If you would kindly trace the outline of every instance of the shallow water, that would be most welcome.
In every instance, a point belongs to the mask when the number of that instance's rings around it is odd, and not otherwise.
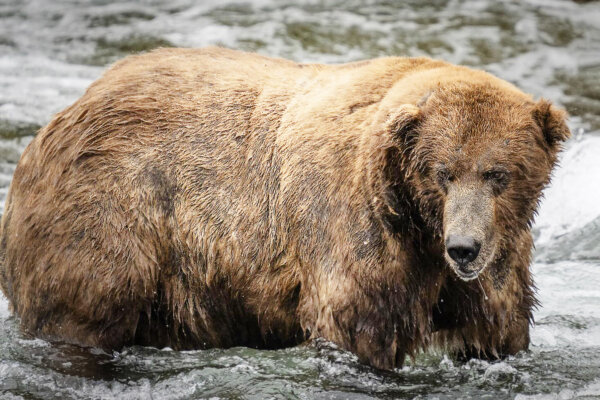
[[[302,61],[341,62],[386,55],[430,56],[489,70],[537,96],[544,96],[569,109],[573,134],[541,208],[535,228],[537,254],[533,267],[542,306],[537,312],[530,351],[496,364],[472,360],[466,363],[453,362],[442,354],[424,354],[401,370],[384,373],[359,364],[354,356],[323,342],[279,351],[259,351],[245,348],[183,352],[135,347],[113,354],[44,342],[21,334],[4,298],[0,298],[0,398],[120,398],[351,399],[392,398],[589,399],[600,398],[600,121],[600,2],[581,4],[565,0],[492,1],[358,1],[319,1],[261,0],[250,3],[225,1],[155,0],[116,3],[105,0],[0,0],[0,199],[3,203],[18,157],[37,129],[48,122],[53,114],[73,102],[104,69],[106,65],[127,54],[163,46],[199,46],[218,44]]]

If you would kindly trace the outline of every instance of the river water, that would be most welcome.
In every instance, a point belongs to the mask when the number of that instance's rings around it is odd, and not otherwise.
[[[583,3],[564,0],[390,1],[323,1],[261,0],[250,3],[236,1],[153,0],[112,2],[105,0],[0,0],[0,202],[2,206],[18,157],[39,127],[47,123],[53,114],[75,101],[110,63],[130,53],[162,46],[202,46],[215,44],[303,61],[344,62],[385,55],[430,56],[491,71],[536,96],[543,96],[569,109],[573,138],[568,142],[535,224],[536,256],[533,268],[542,306],[536,311],[530,351],[496,363],[472,360],[461,364],[439,353],[423,354],[399,371],[381,372],[359,364],[354,356],[326,342],[276,351],[261,351],[245,348],[185,352],[136,347],[111,354],[47,342],[22,335],[8,310],[7,300],[0,296],[0,398],[13,399],[112,399],[182,399],[193,398],[250,399],[282,398],[299,399],[450,399],[600,399],[600,2]]]

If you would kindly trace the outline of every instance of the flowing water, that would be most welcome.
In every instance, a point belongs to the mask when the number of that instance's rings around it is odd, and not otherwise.
[[[47,123],[53,114],[76,100],[110,63],[130,53],[149,50],[156,47],[221,45],[304,61],[343,62],[385,55],[431,56],[490,71],[537,96],[543,96],[569,109],[574,137],[568,143],[552,185],[548,188],[535,227],[537,256],[533,267],[542,306],[536,311],[530,351],[494,364],[475,360],[460,364],[439,353],[423,354],[399,371],[381,372],[359,364],[354,356],[324,342],[277,351],[262,351],[245,348],[185,352],[136,347],[111,354],[24,337],[9,312],[7,301],[0,296],[0,398],[178,399],[193,398],[251,399],[281,398],[302,399],[482,398],[499,399],[600,399],[600,2],[545,0],[506,1],[380,0],[299,1],[285,0],[233,1],[155,0],[114,2],[106,0],[0,0],[0,203],[4,200],[17,160],[37,129]]]

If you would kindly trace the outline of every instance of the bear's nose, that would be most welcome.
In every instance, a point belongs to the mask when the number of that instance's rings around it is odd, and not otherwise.
[[[465,266],[477,257],[481,246],[474,238],[466,236],[454,235],[450,235],[446,241],[446,248],[449,256],[459,264],[459,266]]]

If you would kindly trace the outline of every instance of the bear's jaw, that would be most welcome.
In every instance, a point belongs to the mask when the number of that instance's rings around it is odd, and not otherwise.
[[[466,272],[461,271],[459,268],[453,265],[450,266],[453,271],[459,279],[466,282],[471,281],[478,278],[484,270],[485,270],[488,263],[485,263],[481,268],[477,270],[473,270]]]
[[[468,273],[464,273],[460,271],[461,270],[454,269],[454,271],[461,280],[466,281],[470,281],[476,279],[479,275],[481,271],[473,271]]]

